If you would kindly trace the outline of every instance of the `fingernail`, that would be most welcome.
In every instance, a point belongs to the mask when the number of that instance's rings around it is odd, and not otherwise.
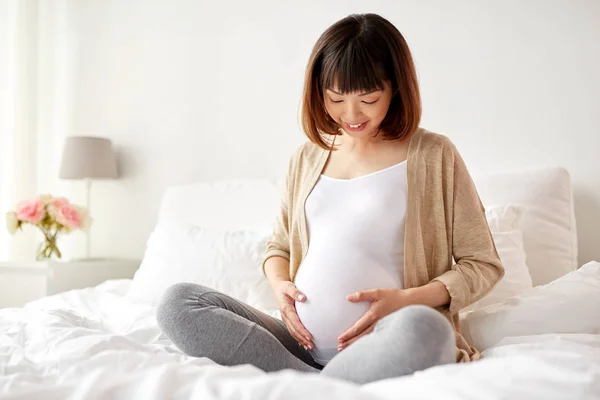
[[[301,300],[305,299],[304,298],[304,297],[301,293],[299,296],[298,294],[298,299]]]
[[[306,345],[303,346],[305,350],[309,350],[308,349]]]

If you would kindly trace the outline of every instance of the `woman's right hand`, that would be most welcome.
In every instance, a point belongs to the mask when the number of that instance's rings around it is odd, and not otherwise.
[[[306,302],[306,296],[298,290],[294,283],[290,281],[280,281],[275,284],[274,289],[275,296],[277,300],[282,319],[291,335],[296,339],[298,343],[307,349],[314,349],[314,344],[312,341],[312,336],[306,329],[301,322],[297,313],[295,305],[295,301]]]

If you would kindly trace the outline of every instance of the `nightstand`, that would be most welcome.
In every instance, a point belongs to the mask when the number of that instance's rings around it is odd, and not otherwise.
[[[90,260],[56,261],[34,262],[0,262],[0,307],[20,307],[28,302],[42,297],[59,293],[70,290],[94,286],[110,279],[132,279],[140,264],[140,260],[102,259],[92,259]]]

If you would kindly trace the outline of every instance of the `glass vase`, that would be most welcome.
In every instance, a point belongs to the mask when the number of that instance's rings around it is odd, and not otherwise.
[[[56,236],[52,237],[53,236],[45,236],[44,241],[39,244],[36,255],[36,261],[47,261],[56,258],[60,259],[62,255],[56,244]]]

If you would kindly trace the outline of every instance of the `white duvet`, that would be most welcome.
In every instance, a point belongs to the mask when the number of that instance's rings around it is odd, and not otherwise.
[[[132,302],[123,296],[132,281],[127,280],[107,281],[94,288],[73,291],[35,301],[20,309],[0,309],[0,399],[261,399],[399,399],[600,399],[600,335],[582,334],[542,335],[507,338],[485,352],[486,359],[475,363],[437,367],[407,377],[384,380],[361,386],[321,376],[315,373],[304,373],[288,370],[268,374],[250,365],[231,367],[220,366],[209,359],[184,356],[160,331],[156,324],[153,307]]]

